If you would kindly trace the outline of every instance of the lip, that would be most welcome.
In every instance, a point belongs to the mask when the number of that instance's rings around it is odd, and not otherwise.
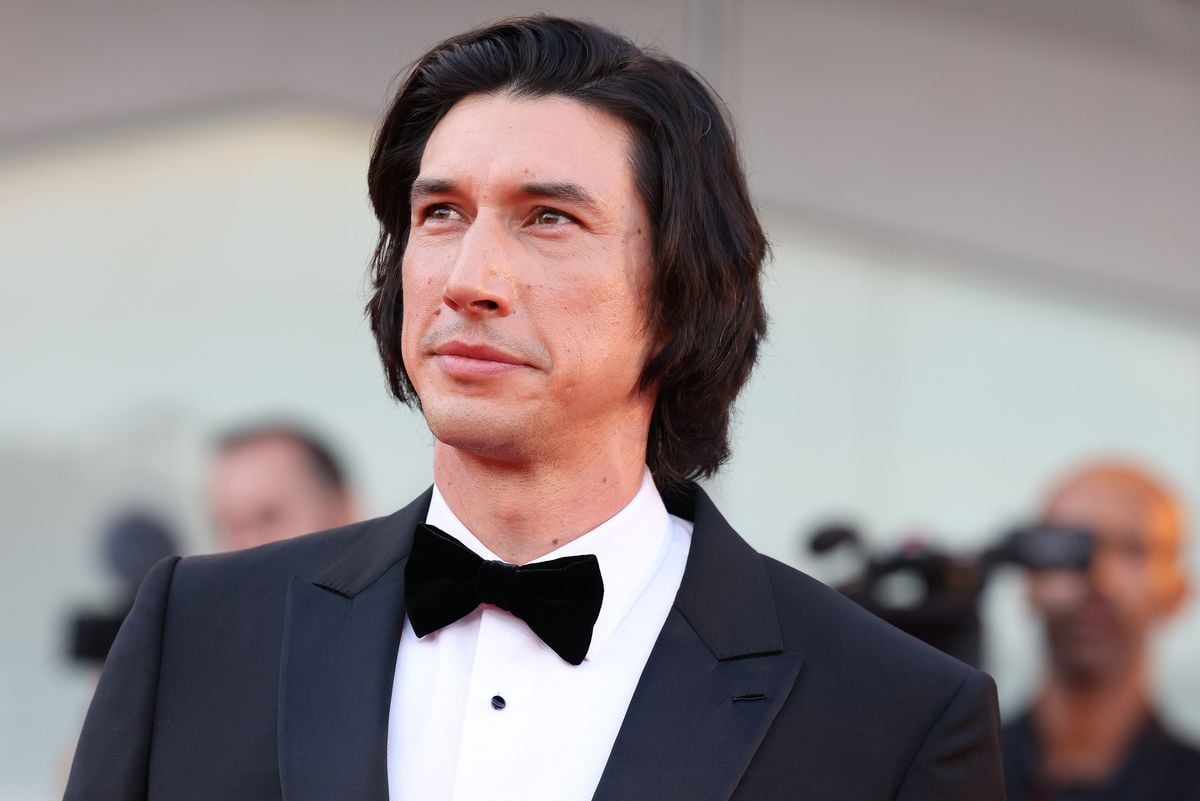
[[[445,356],[520,366],[525,364],[523,359],[486,344],[474,344],[455,341],[451,341],[434,349],[434,355],[439,356]]]
[[[455,378],[484,378],[508,373],[529,366],[522,358],[486,344],[452,341],[436,347],[433,351],[433,358],[446,373]]]
[[[1086,602],[1064,614],[1059,624],[1065,636],[1075,641],[1108,641],[1117,635],[1120,627],[1112,610],[1105,605],[1093,602]]]

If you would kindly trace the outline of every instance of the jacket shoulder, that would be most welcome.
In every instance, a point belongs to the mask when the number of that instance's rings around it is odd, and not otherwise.
[[[773,558],[762,556],[774,593],[780,625],[786,647],[821,656],[820,662],[830,661],[841,666],[848,678],[858,677],[869,686],[909,690],[956,687],[976,670],[890,625],[833,589],[804,573]]]
[[[822,583],[769,557],[761,556],[770,583],[785,651],[799,653],[803,661],[798,678],[757,757],[780,767],[798,785],[814,776],[821,776],[825,793],[813,797],[846,798],[887,797],[900,801],[959,798],[998,801],[1003,797],[1000,761],[999,719],[991,677],[896,629]],[[745,781],[744,798],[768,798],[776,785],[755,773]]]

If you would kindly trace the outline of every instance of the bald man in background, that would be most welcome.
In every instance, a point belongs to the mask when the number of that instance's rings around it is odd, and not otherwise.
[[[355,498],[348,485],[344,469],[331,448],[314,434],[297,426],[273,423],[249,426],[232,431],[219,438],[209,481],[208,506],[221,550],[240,550],[316,531],[345,526],[360,519]]]
[[[1159,479],[1132,464],[1112,462],[1088,465],[1056,485],[1043,510],[1044,524],[1090,531],[1096,545],[1088,570],[1032,570],[1027,587],[1030,604],[1043,621],[1048,663],[1044,679],[1031,708],[1005,730],[1005,778],[1008,801],[1182,801],[1200,798],[1200,752],[1168,733],[1154,713],[1151,682],[1150,643],[1154,630],[1181,607],[1188,594],[1188,581],[1181,562],[1185,527],[1181,505]]]

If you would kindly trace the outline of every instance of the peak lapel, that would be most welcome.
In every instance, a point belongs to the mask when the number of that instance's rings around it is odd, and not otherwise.
[[[340,559],[314,580],[295,578],[290,585],[285,617],[279,693],[279,767],[284,801],[325,801],[341,798],[363,801],[388,801],[386,763],[387,725],[396,654],[404,621],[404,568],[415,524],[423,519],[429,504],[429,492],[395,514],[366,525]]]
[[[678,596],[644,670],[593,801],[629,801],[643,798],[658,801],[724,801],[729,798],[796,680],[802,663],[799,654],[784,651],[770,583],[760,556],[735,534],[701,489],[694,488],[694,536]]]

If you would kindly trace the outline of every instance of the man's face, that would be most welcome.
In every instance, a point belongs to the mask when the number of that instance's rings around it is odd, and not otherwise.
[[[1099,474],[1078,480],[1057,495],[1046,510],[1046,523],[1082,528],[1094,533],[1096,549],[1088,572],[1053,570],[1032,573],[1029,583],[1030,601],[1044,618],[1050,655],[1056,670],[1066,679],[1093,681],[1117,675],[1135,665],[1146,649],[1147,636],[1156,623],[1172,611],[1181,599],[1183,587],[1177,557],[1179,533],[1174,508],[1128,477]]]
[[[302,447],[293,440],[283,437],[265,437],[246,441],[221,453],[213,468],[209,489],[209,508],[221,547],[230,550],[237,550],[316,531],[348,524],[354,517],[347,496],[323,484],[315,474]]]
[[[638,390],[638,380],[650,347],[644,300],[651,266],[650,225],[632,177],[629,136],[623,124],[605,113],[560,97],[522,99],[507,95],[473,95],[457,103],[437,125],[426,146],[413,192],[411,231],[403,262],[404,313],[402,343],[404,363],[432,432],[443,443],[490,459],[513,460],[583,452],[618,440],[643,450],[654,396]]]

